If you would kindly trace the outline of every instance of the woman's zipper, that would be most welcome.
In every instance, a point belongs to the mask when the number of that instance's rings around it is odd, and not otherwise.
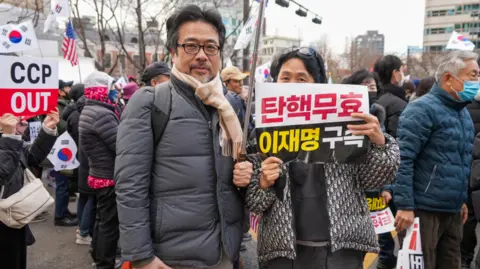
[[[433,169],[433,171],[430,177],[429,183],[428,184],[424,192],[424,193],[428,193],[427,192],[430,186],[432,181],[434,178],[436,171],[437,165],[435,165]]]

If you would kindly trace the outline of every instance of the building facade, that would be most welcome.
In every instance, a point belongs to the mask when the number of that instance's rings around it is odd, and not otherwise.
[[[480,44],[479,33],[480,35],[480,22],[479,18],[480,8],[480,2],[475,0],[426,0],[425,13],[423,47],[426,52],[437,52],[445,50],[445,48],[451,36],[453,31],[455,31],[470,39],[476,46],[478,48]]]
[[[298,38],[295,38],[279,36],[265,36],[262,40],[259,58],[259,64],[263,64],[271,61],[274,56],[283,52],[289,48],[296,47],[300,47],[302,41]]]
[[[353,45],[354,47],[354,51],[359,54],[380,55],[384,55],[384,48],[385,38],[383,34],[381,34],[377,31],[367,31],[366,34],[357,36],[354,41]]]

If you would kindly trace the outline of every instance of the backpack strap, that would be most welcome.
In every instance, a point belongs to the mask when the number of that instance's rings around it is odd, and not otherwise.
[[[172,88],[170,82],[167,82],[157,85],[153,88],[154,96],[154,103],[153,103],[151,116],[153,133],[154,137],[154,142],[155,148],[161,140],[164,131],[169,120],[171,111],[172,95],[171,90]]]

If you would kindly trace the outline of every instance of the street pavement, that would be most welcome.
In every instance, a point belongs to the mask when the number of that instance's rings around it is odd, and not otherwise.
[[[92,261],[88,252],[89,246],[75,244],[76,227],[58,227],[54,226],[54,205],[49,210],[50,213],[45,222],[31,224],[30,226],[36,239],[36,243],[28,248],[28,269],[92,269]],[[258,269],[256,253],[256,243],[253,239],[247,242],[247,251],[241,253],[245,263],[245,269]],[[76,203],[70,203],[69,207],[71,212],[76,212]]]

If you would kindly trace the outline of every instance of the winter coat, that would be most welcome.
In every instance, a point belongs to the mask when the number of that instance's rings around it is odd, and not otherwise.
[[[386,112],[386,117],[385,124],[386,132],[391,135],[395,138],[397,137],[397,127],[399,118],[401,114],[407,105],[407,101],[405,97],[405,93],[404,89],[392,84],[384,85],[383,89],[384,93],[380,96],[376,103],[381,105],[385,108]]]
[[[13,138],[5,136],[0,136],[0,188],[4,186],[4,194],[0,199],[4,199],[9,197],[19,191],[23,187],[24,181],[24,168],[20,162],[20,158],[28,166],[37,166],[46,158],[56,141],[57,136],[52,132],[47,133],[43,128],[34,143],[30,146],[19,137],[17,138]],[[30,244],[33,244],[34,240],[27,225],[26,230],[27,238],[29,238]],[[4,226],[4,224],[0,222],[0,225]]]
[[[393,182],[400,161],[398,143],[386,133],[386,146],[381,146],[372,145],[368,152],[365,162],[361,164],[347,164],[325,163],[324,168],[328,201],[327,208],[330,225],[330,244],[332,252],[344,249],[354,249],[366,252],[379,252],[379,247],[376,235],[370,218],[368,205],[365,196],[365,190],[377,188]],[[276,182],[274,187],[264,190],[260,188],[259,183],[261,172],[261,160],[257,157],[254,162],[254,174],[247,191],[246,204],[250,211],[261,216],[258,240],[258,257],[260,262],[266,262],[273,259],[282,257],[294,260],[296,256],[296,233],[293,224],[291,185],[290,175],[287,171],[291,165],[284,165],[282,175]]]
[[[469,112],[471,116],[474,126],[475,131],[475,135],[479,133],[480,133],[480,101],[476,100],[473,100],[472,103],[471,103],[467,105],[467,109]]]
[[[89,171],[89,176],[95,177],[101,179],[113,179],[116,151],[116,146],[117,128],[120,121],[114,111],[114,106],[98,101],[88,99],[80,115],[79,128],[79,141],[80,147],[85,153],[88,159]]]
[[[83,194],[95,194],[94,190],[89,187],[88,182],[89,164],[83,147],[80,147],[79,138],[79,126],[80,116],[86,102],[86,98],[82,96],[74,103],[68,106],[64,111],[62,117],[67,123],[67,130],[74,140],[77,146],[77,157],[80,164],[79,168],[74,170],[75,175],[78,181],[78,191]]]
[[[436,84],[431,91],[407,106],[400,119],[398,131],[398,137],[402,161],[396,179],[396,184],[394,188],[394,198],[397,209],[402,210],[422,210],[438,212],[458,212],[467,199],[467,190],[472,150],[472,143],[474,136],[474,129],[471,117],[466,108],[466,104],[454,99]]]
[[[144,88],[138,91],[130,100],[123,113],[118,135],[115,179],[118,210],[120,225],[122,255],[125,260],[142,261],[156,256],[171,267],[179,266],[200,268],[213,267],[220,261],[223,249],[231,261],[238,261],[243,231],[244,210],[242,197],[233,183],[233,158],[222,156],[219,141],[219,117],[216,110],[203,104],[191,87],[172,76],[169,82],[171,90],[171,114],[159,144],[154,144],[151,114],[154,97],[153,93]]]

